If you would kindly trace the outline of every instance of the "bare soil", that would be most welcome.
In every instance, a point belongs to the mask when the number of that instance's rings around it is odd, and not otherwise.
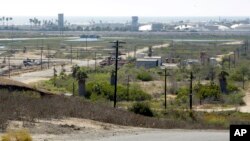
[[[11,130],[28,129],[28,130],[31,134],[34,141],[38,141],[71,140],[94,140],[99,139],[105,137],[115,136],[117,135],[136,134],[148,131],[151,129],[138,128],[134,127],[122,126],[105,123],[95,121],[91,120],[75,118],[66,118],[64,119],[40,120],[36,122],[32,122],[12,121],[8,124],[7,130]]]

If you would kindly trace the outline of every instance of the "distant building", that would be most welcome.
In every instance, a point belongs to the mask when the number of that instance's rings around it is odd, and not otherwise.
[[[180,25],[175,27],[174,29],[180,31],[186,31],[194,29],[194,27],[186,24],[184,25]]]
[[[250,24],[235,24],[230,27],[234,30],[241,31],[249,31],[250,29]]]
[[[231,29],[226,26],[222,25],[208,25],[206,26],[205,27],[205,28],[211,31],[225,31]]]
[[[210,65],[214,66],[218,65],[218,60],[217,62],[216,58],[212,58],[214,57],[210,58],[209,57],[209,61]]]
[[[200,61],[196,59],[189,59],[182,61],[181,64],[184,65],[199,65],[200,63]]]
[[[61,32],[64,28],[64,14],[58,14],[58,27]]]
[[[134,31],[138,31],[139,27],[139,25],[138,20],[139,20],[138,16],[134,16],[132,17],[131,30]]]
[[[153,56],[149,57],[147,56],[143,58],[146,59],[157,59],[158,61],[158,62],[157,66],[161,66],[162,64],[162,57],[160,56]]]
[[[152,68],[154,68],[158,66],[158,60],[156,59],[151,59],[147,58],[149,59],[137,59],[136,62],[136,67],[141,68],[139,67],[143,67],[147,69]]]
[[[202,51],[201,53],[200,51],[200,61],[202,65],[206,65],[206,61],[208,60],[208,56],[206,52]]]
[[[139,31],[162,31],[163,29],[163,24],[157,23],[152,23],[154,24],[150,24],[144,25],[139,27]]]

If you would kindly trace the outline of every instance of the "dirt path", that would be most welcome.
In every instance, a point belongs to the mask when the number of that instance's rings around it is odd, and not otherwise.
[[[52,76],[53,78],[53,67],[52,67],[49,69],[41,70],[32,72],[24,73],[16,76],[12,76],[11,79],[14,80],[24,83],[29,84],[37,82],[43,80],[49,80]],[[80,66],[90,66],[95,64],[95,60],[88,60],[90,61],[84,60],[73,60],[73,64],[76,64]],[[73,65],[67,65],[63,67],[66,71],[66,74],[69,74],[71,72],[72,66]],[[58,74],[59,74],[62,68],[60,67],[62,66],[57,66],[56,69]],[[97,60],[97,63],[101,62],[99,61],[101,60]]]
[[[247,88],[245,96],[244,99],[244,101],[246,105],[239,108],[239,111],[242,112],[246,113],[250,113],[250,89],[248,86],[248,90]]]
[[[155,49],[165,47],[169,47],[169,44],[161,44],[163,45],[158,45],[152,46],[152,49]],[[148,51],[148,47],[143,47],[145,48],[140,49],[139,48],[136,52],[136,54],[146,52]],[[126,58],[128,56],[134,56],[134,51],[132,51],[127,53],[125,54],[127,55],[123,55],[122,58]]]

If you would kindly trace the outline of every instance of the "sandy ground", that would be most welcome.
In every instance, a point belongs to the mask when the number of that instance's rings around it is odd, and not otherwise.
[[[152,49],[155,49],[165,47],[169,47],[169,44],[161,44],[163,45],[158,45],[152,46]],[[144,48],[136,50],[136,54],[146,52],[148,51],[148,47],[144,47]],[[132,51],[127,53],[125,54],[127,55],[122,55],[122,58],[126,58],[128,56],[134,56],[134,51]]]
[[[223,45],[239,45],[243,44],[243,41],[233,41],[235,42],[231,42],[223,43]]]
[[[227,54],[217,55],[216,60],[219,62],[221,62],[223,58],[223,57],[231,55],[235,54],[233,53],[235,52],[230,52]]]
[[[245,106],[239,107],[239,109],[241,112],[250,113],[250,88],[248,88],[245,95],[244,100],[246,104]]]
[[[164,130],[160,129],[140,128],[123,126],[116,125],[94,121],[92,120],[73,118],[66,118],[64,119],[42,120],[35,121],[35,123],[16,121],[11,121],[8,127],[8,130],[19,130],[25,129],[29,131],[32,137],[33,141],[102,141],[100,140],[107,141],[126,141],[130,140],[137,141],[142,140],[153,141],[151,140],[160,141],[166,140],[177,141],[182,141],[184,138],[189,141],[200,141],[201,137],[209,139],[205,141],[224,141],[228,140],[228,131],[224,130],[223,131],[211,130],[192,130],[172,129],[168,129]],[[4,133],[0,133],[1,136]],[[209,138],[204,136],[210,136]],[[211,136],[214,138],[211,140]]]
[[[136,135],[136,134],[145,132],[151,130],[149,129],[130,127],[121,126],[105,123],[103,123],[91,120],[74,118],[64,118],[66,119],[40,120],[34,123],[17,121],[11,121],[7,129],[8,130],[28,129],[28,130],[31,134],[34,141],[77,141],[94,140],[98,140],[102,138],[107,137],[123,135]],[[0,135],[3,134],[2,132]]]

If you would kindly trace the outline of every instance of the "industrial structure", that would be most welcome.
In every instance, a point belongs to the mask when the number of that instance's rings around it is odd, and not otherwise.
[[[60,13],[59,15],[58,13],[58,29],[61,31],[65,30],[64,29],[64,14]]]
[[[131,31],[138,31],[139,29],[139,25],[138,20],[139,20],[138,16],[133,16],[132,18]]]

